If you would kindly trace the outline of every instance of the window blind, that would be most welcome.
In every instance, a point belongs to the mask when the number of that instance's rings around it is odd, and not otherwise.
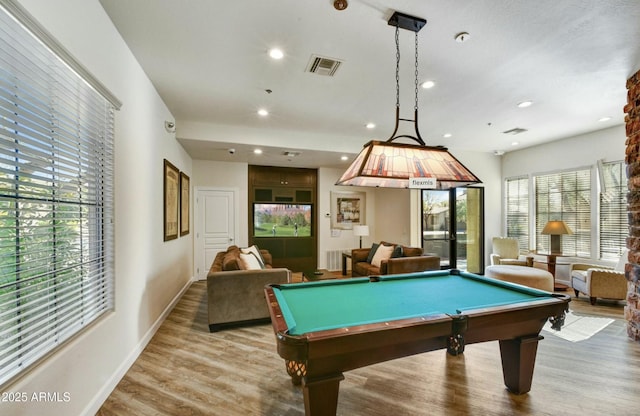
[[[529,182],[528,177],[519,177],[517,178],[511,178],[506,180],[505,188],[506,210],[506,216],[507,236],[517,238],[520,250],[529,251]]]
[[[629,234],[627,210],[627,197],[628,189],[625,164],[621,161],[616,162],[602,163],[599,167],[600,171],[601,185],[599,219],[600,241],[600,258],[607,259],[617,260],[626,246],[626,239]]]
[[[113,307],[113,142],[114,106],[9,14],[0,7],[0,386],[56,348]]]
[[[591,177],[589,169],[584,169],[537,176],[534,177],[536,202],[535,224],[536,230],[536,250],[544,252],[550,252],[550,242],[549,236],[540,233],[549,220],[563,220],[574,233],[562,236],[562,254],[571,256],[590,257],[591,247]]]

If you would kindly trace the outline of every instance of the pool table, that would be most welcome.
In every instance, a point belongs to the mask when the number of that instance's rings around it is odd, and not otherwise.
[[[513,393],[522,394],[530,390],[540,332],[548,318],[557,330],[563,323],[570,299],[567,295],[550,293],[457,270],[438,271],[291,284],[274,284],[265,286],[265,294],[276,339],[278,353],[285,361],[287,371],[295,384],[302,384],[306,415],[336,415],[339,386],[344,371],[423,352],[446,348],[449,353],[455,355],[462,353],[466,344],[499,340],[505,386]]]

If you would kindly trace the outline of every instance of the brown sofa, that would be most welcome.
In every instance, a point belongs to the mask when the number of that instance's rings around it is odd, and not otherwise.
[[[418,247],[409,247],[386,242],[380,242],[385,246],[393,246],[396,250],[393,257],[381,261],[379,268],[370,263],[370,253],[372,248],[352,249],[352,276],[359,276],[382,275],[408,273],[429,270],[440,270],[440,257],[433,255],[423,255],[423,249]]]
[[[225,251],[218,253],[211,267],[207,277],[208,311],[209,330],[213,332],[227,327],[269,322],[269,314],[264,295],[264,285],[271,283],[286,283],[290,281],[291,272],[285,268],[271,268],[272,257],[268,251],[260,250],[261,257],[264,259],[265,269],[246,270],[246,264],[240,256],[241,250],[236,246],[231,246]]]

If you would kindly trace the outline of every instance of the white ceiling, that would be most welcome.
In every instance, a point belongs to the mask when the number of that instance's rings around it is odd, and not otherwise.
[[[395,10],[426,19],[428,24],[419,32],[419,81],[435,80],[435,88],[419,91],[420,132],[428,145],[445,145],[455,154],[456,149],[481,152],[508,151],[622,124],[626,99],[625,80],[640,68],[640,0],[534,0],[350,0],[347,10],[337,12],[331,0],[250,0],[224,1],[202,0],[99,0],[175,117],[178,139],[195,159],[242,160],[250,163],[317,167],[335,164],[339,154],[355,155],[369,139],[386,140],[393,130],[395,113],[395,52],[394,29],[386,23]],[[401,65],[400,79],[401,117],[412,118],[414,94],[414,32],[400,30]],[[332,78],[304,72],[312,53],[345,61]],[[284,50],[284,58],[276,62],[266,52],[276,46]],[[468,32],[471,38],[463,44],[453,40],[459,32]],[[250,151],[258,145],[266,149],[264,156],[254,156]],[[502,132],[521,127],[529,131],[513,136]],[[515,104],[529,99],[535,104],[521,110]],[[271,112],[267,118],[255,114],[262,106]],[[300,151],[300,157],[283,157],[284,151]],[[373,131],[364,127],[369,121],[378,125]]]

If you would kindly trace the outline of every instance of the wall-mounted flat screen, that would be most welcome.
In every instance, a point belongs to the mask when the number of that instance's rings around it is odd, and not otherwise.
[[[275,203],[253,203],[254,226],[253,237],[310,237],[312,234],[312,204]]]

